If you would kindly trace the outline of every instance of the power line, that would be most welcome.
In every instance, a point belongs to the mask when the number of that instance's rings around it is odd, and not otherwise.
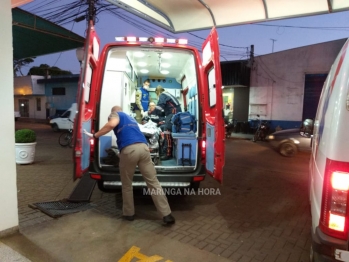
[[[349,31],[349,27],[314,27],[298,26],[282,25],[278,25],[260,24],[250,24],[253,25],[260,26],[277,27],[295,28],[299,29],[303,29],[320,30],[330,30]]]

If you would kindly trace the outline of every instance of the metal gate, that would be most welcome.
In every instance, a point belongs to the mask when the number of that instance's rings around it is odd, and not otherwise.
[[[304,93],[303,110],[303,114],[302,119],[314,119],[316,115],[317,108],[323,85],[326,79],[327,75],[328,74],[306,74],[305,77]]]

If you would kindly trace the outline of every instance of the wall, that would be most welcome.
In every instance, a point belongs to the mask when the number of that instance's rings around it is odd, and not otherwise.
[[[0,158],[0,170],[7,170],[1,174],[0,192],[0,237],[14,232],[18,230],[18,208],[16,178],[15,149],[14,136],[14,122],[13,111],[14,107],[13,100],[13,80],[12,55],[13,51],[12,46],[12,25],[11,4],[11,0],[1,1],[0,16],[0,33],[2,40],[0,43],[0,51],[2,55],[0,62],[0,72],[2,73],[1,84],[0,111],[3,112],[1,119],[2,133],[0,137],[0,142],[2,150],[6,149],[6,155],[3,151]]]
[[[281,124],[283,129],[287,128],[298,127],[302,120],[305,74],[313,74],[328,73],[332,64],[343,45],[346,39],[343,39],[334,41],[303,47],[298,48],[262,56],[255,57],[252,69],[251,76],[250,98],[249,119],[255,119],[258,112],[262,119],[270,120],[275,123]]]
[[[64,110],[70,108],[71,104],[76,102],[77,97],[77,92],[78,82],[65,82],[61,83],[46,83],[45,92],[46,98],[48,103],[50,103],[50,107],[55,109],[56,110]],[[54,87],[65,87],[65,95],[52,95],[52,88],[56,88]]]
[[[29,102],[29,114],[28,118],[41,119],[46,119],[46,97],[42,95],[42,96],[27,95],[25,96],[15,96],[14,99],[14,105],[15,111],[20,111],[20,107],[19,102],[20,99],[27,99]],[[39,111],[37,107],[37,98],[40,98],[41,100],[41,110]],[[20,117],[24,117],[23,115]]]

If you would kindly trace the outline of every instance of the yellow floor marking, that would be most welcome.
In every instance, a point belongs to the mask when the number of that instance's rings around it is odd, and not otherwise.
[[[136,261],[139,262],[155,262],[159,261],[163,259],[163,257],[156,255],[151,256],[147,256],[139,252],[140,250],[140,248],[135,246],[132,246],[126,253],[118,262],[131,262],[133,258],[140,259]],[[172,262],[171,260],[167,260],[164,262]]]

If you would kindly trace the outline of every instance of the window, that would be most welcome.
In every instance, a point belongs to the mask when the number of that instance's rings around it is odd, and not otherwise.
[[[41,111],[41,98],[36,98],[36,105],[37,111]]]
[[[214,68],[215,67],[211,68],[208,74],[208,79],[209,97],[209,103],[210,107],[212,107],[216,105],[216,89],[215,76],[215,72]]]
[[[65,87],[54,87],[56,88],[52,88],[52,95],[64,95],[66,94],[65,89]]]

